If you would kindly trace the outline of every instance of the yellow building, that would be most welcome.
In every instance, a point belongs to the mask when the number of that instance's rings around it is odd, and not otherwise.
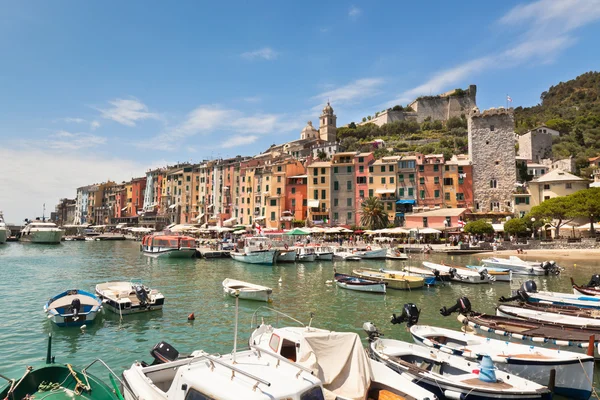
[[[332,187],[331,172],[332,166],[330,162],[326,162],[318,161],[307,166],[308,187],[307,191],[308,205],[308,219],[313,222],[318,221],[329,222],[331,219],[331,197]]]
[[[399,156],[390,156],[377,160],[369,166],[368,188],[369,192],[369,197],[378,197],[384,204],[385,210],[388,215],[388,219],[391,224],[395,218],[396,209],[395,205],[397,200],[397,174],[399,162],[402,158]]]

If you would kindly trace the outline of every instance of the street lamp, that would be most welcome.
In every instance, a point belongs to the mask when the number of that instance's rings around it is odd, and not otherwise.
[[[532,232],[532,238],[535,239],[535,236],[536,230],[534,225],[536,220],[533,216],[531,219],[532,225],[533,234]]]

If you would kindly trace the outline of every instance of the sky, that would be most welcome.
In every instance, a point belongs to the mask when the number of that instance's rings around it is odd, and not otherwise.
[[[317,126],[320,111],[329,99],[341,126],[397,104],[405,105],[417,97],[477,84],[477,105],[482,108],[505,106],[508,94],[514,107],[537,105],[541,93],[552,85],[591,70],[599,70],[600,0],[553,0],[486,2],[313,1],[207,2],[181,0],[176,2],[142,1],[0,1],[0,207],[9,223],[40,216],[45,203],[47,216],[61,197],[75,198],[77,187],[108,180],[121,181],[143,175],[147,169],[178,162],[258,154],[272,145],[296,139],[309,119]]]

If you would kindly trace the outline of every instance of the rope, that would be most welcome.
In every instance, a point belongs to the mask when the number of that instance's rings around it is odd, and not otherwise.
[[[597,399],[599,398],[594,387],[593,383],[590,378],[585,369],[581,360],[581,358],[578,358],[578,360],[580,364],[581,365],[586,378],[591,387],[593,393],[593,397],[597,398]]]
[[[24,374],[15,385],[14,381],[13,382],[9,391],[7,393],[6,398],[7,400],[9,396],[12,396],[14,391],[25,378],[33,369],[33,367],[31,366],[27,366]]]

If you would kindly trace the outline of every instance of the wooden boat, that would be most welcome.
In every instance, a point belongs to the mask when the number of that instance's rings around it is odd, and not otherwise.
[[[600,318],[589,318],[582,316],[567,315],[541,311],[532,310],[516,306],[506,305],[499,305],[496,309],[496,315],[506,317],[534,321],[547,324],[584,328],[596,328],[600,329]]]
[[[465,269],[460,271],[453,267],[429,262],[423,260],[422,264],[424,267],[429,269],[433,271],[438,271],[447,273],[451,276],[451,280],[463,283],[484,284],[490,283],[491,280],[494,280],[486,273],[482,273]]]
[[[262,237],[249,237],[238,243],[237,250],[230,253],[231,256],[234,260],[246,263],[254,264],[273,265],[279,252],[271,246],[269,239]]]
[[[384,282],[368,279],[361,278],[345,274],[335,273],[334,279],[339,287],[346,289],[365,292],[380,293],[386,294],[386,283]]]
[[[423,279],[425,285],[429,286],[434,285],[436,284],[437,280],[435,276],[423,276],[415,273],[409,272],[402,270],[392,270],[383,268],[378,271],[380,272],[388,274],[392,274],[396,276],[410,276],[419,278]]]
[[[381,339],[380,334],[372,323],[365,323],[364,328],[369,334],[369,350],[372,358],[385,364],[401,376],[405,376],[442,399],[475,399],[479,400],[488,399],[552,399],[552,392],[546,387],[512,374],[494,368],[490,360],[486,358],[479,364],[465,358],[447,353],[433,348],[429,348],[397,340]]]
[[[51,334],[48,341],[47,357],[44,364],[27,366],[23,375],[12,379],[0,375],[1,379],[6,379],[6,384],[0,384],[0,398],[9,400],[24,399],[43,399],[50,396],[55,400],[71,400],[75,398],[90,400],[121,400],[122,396],[119,387],[120,379],[104,362],[98,359],[82,369],[68,364],[55,363],[54,358],[51,354]],[[110,374],[111,387],[95,376],[89,373],[87,369],[97,362],[107,368]]]
[[[387,283],[388,289],[409,290],[422,288],[424,284],[424,278],[413,276],[403,272],[398,274],[394,273],[381,272],[373,269],[358,269],[353,271],[354,274],[362,278],[377,280]]]
[[[581,294],[591,296],[600,296],[600,274],[596,274],[592,276],[590,282],[586,285],[581,285],[583,286],[576,285],[572,277],[570,278],[574,294]]]
[[[491,276],[495,278],[495,282],[511,282],[513,273],[511,269],[506,269],[493,267],[479,266],[467,265],[464,267],[457,268],[457,272],[464,268],[474,271],[479,272],[483,271],[483,269]]]
[[[451,281],[451,277],[449,273],[445,272],[441,272],[437,270],[433,270],[426,268],[422,268],[414,266],[408,266],[408,265],[403,268],[404,272],[410,273],[416,276],[427,277],[435,277],[436,281],[443,282],[447,282]]]
[[[147,235],[142,238],[141,250],[144,255],[155,257],[184,258],[192,258],[196,252],[196,243],[194,237],[187,236],[169,235],[156,234],[154,235]]]
[[[397,248],[395,249],[391,249],[391,248],[387,250],[386,257],[387,259],[398,260],[408,260],[408,255]]]
[[[107,309],[119,315],[125,315],[162,309],[164,304],[164,295],[157,290],[149,288],[140,281],[114,281],[95,285],[95,291],[98,296],[103,302]]]
[[[65,291],[49,299],[44,306],[44,311],[48,314],[48,318],[58,326],[61,327],[86,325],[92,323],[102,308],[102,301],[95,295],[82,290],[74,289]]]
[[[233,297],[239,297],[240,299],[271,302],[272,289],[268,287],[255,284],[233,279],[226,278],[222,283],[223,289],[225,293]]]
[[[564,315],[568,315],[593,319],[600,319],[600,310],[587,308],[582,308],[574,306],[567,306],[550,304],[542,303],[537,303],[517,302],[518,306],[525,309]]]
[[[368,357],[364,350],[359,336],[352,332],[334,332],[312,327],[299,326],[275,328],[262,322],[252,333],[249,342],[251,348],[270,353],[274,353],[294,362],[299,365],[310,368],[318,376],[323,378],[323,387],[328,399],[363,399],[398,400],[407,399],[432,400],[436,398],[434,394],[418,386],[410,380],[396,374],[383,364]],[[335,348],[333,352],[328,350]]]
[[[507,298],[503,296],[498,300],[501,302],[507,302],[517,300],[532,303],[541,303],[552,304],[562,306],[570,306],[600,310],[600,297],[566,293],[556,292],[537,291],[537,285],[534,281],[530,280],[523,283],[521,287],[513,297]]]
[[[489,355],[498,369],[535,382],[541,385],[546,385],[550,380],[551,369],[556,371],[554,393],[576,399],[589,399],[592,392],[591,381],[586,377],[592,377],[594,372],[594,358],[569,351],[550,349],[481,337],[466,333],[443,328],[423,325],[413,325],[409,329],[415,343],[461,357],[473,362],[477,362],[485,355]]]

